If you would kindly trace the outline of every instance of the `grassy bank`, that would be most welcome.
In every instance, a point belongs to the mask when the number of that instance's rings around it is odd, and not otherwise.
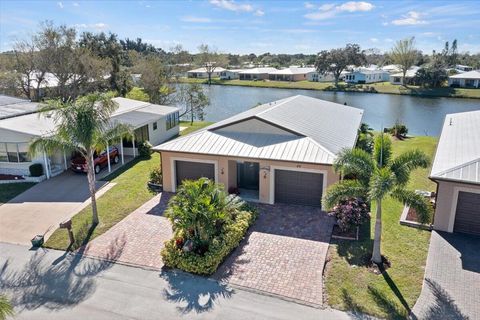
[[[28,189],[35,185],[35,183],[9,183],[7,184],[0,184],[0,205],[7,202]]]
[[[329,250],[328,261],[326,268],[326,287],[328,302],[331,307],[343,310],[355,310],[382,318],[395,319],[404,319],[408,313],[408,308],[412,308],[421,290],[430,236],[430,232],[399,225],[399,220],[403,207],[399,202],[389,198],[384,201],[383,212],[382,252],[391,261],[392,265],[384,275],[376,275],[369,271],[365,265],[370,259],[373,245],[373,236],[375,219],[372,215],[371,224],[362,226],[361,234],[362,238],[358,241],[352,241],[332,240]],[[422,150],[433,157],[437,139],[430,137],[416,137],[402,141],[395,141],[393,145],[395,155],[407,150],[417,148]],[[430,169],[420,169],[412,173],[410,184],[411,189],[435,190],[435,184],[427,178]],[[372,208],[373,214],[376,208]]]
[[[443,87],[439,88],[421,88],[417,86],[412,86],[406,87],[399,85],[394,85],[388,82],[384,82],[359,85],[351,85],[347,86],[344,82],[340,83],[337,89],[332,82],[322,82],[300,81],[295,82],[279,81],[260,81],[238,80],[227,80],[213,79],[211,84],[218,85],[225,85],[269,88],[296,89],[328,91],[353,92],[360,92],[377,93],[420,96],[435,97],[470,98],[480,99],[480,89],[470,89]],[[196,82],[199,83],[208,83],[205,79],[182,78],[179,82],[186,83]]]
[[[160,164],[160,158],[158,153],[154,153],[149,159],[143,158],[137,158],[124,166],[104,179],[116,184],[113,187],[97,200],[97,204],[100,222],[92,231],[90,228],[92,211],[90,205],[83,209],[72,218],[73,229],[76,240],[75,248],[90,241],[109,230],[113,226],[154,196],[148,189],[146,184],[152,169],[157,168]],[[63,250],[67,249],[69,244],[68,236],[66,231],[62,229],[57,229],[47,241],[45,247]],[[192,127],[189,122],[180,124],[188,128],[180,133],[184,135],[210,124],[209,122],[195,122]]]

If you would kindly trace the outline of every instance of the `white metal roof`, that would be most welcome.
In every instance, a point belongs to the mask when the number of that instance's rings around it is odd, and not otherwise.
[[[269,74],[286,75],[305,74],[316,71],[316,69],[312,67],[306,67],[308,68],[300,67],[291,67],[283,69],[274,71],[269,73]]]
[[[261,67],[257,68],[247,69],[239,71],[240,74],[269,74],[273,72],[278,71],[278,69],[269,67]]]
[[[4,95],[0,95],[0,119],[4,119],[9,118],[31,113],[36,112],[38,108],[38,103],[35,103],[28,100]]]
[[[159,117],[178,111],[179,108],[153,104],[125,98],[118,97],[112,99],[118,103],[118,109],[112,114],[112,120],[131,125],[136,128],[144,125]],[[55,130],[55,124],[52,117],[48,118],[48,113],[37,114],[29,114],[0,120],[0,129],[5,129],[11,131],[28,134],[34,136],[48,135]]]
[[[480,70],[472,70],[474,71],[470,71],[459,74],[453,75],[448,78],[472,79],[480,79]]]
[[[443,127],[432,168],[431,177],[436,178],[475,183],[480,183],[480,111],[475,111],[451,114],[446,115]]]
[[[208,154],[240,157],[315,163],[332,164],[338,152],[344,148],[350,148],[354,146],[363,114],[363,110],[309,97],[299,95],[258,106],[212,125],[196,133],[175,139],[155,147],[153,150]],[[253,120],[257,122],[257,127],[242,131],[236,128],[239,124],[245,124]],[[281,131],[276,133],[273,128]]]
[[[187,71],[189,73],[205,73],[207,72],[205,67],[201,67],[199,68]],[[222,67],[215,67],[214,71],[212,72],[221,72],[227,70]]]

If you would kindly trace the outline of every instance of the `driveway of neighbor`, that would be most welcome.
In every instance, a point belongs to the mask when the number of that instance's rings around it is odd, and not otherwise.
[[[421,294],[412,311],[418,319],[468,319],[473,320],[480,319],[480,238],[456,233],[453,234],[433,231],[431,237],[423,286]]]
[[[81,249],[85,255],[119,262],[130,265],[145,267],[151,269],[160,270],[163,266],[160,254],[164,242],[172,237],[172,230],[170,222],[162,215],[165,209],[171,196],[169,193],[164,192],[157,195],[118,223],[105,233],[96,238]],[[122,247],[121,253],[111,259],[111,246]]]
[[[83,174],[76,174],[69,171],[48,180],[39,183],[8,202],[0,206],[0,242],[5,242],[26,245],[30,245],[30,239],[39,234],[44,234],[47,239],[58,226],[59,223],[71,217],[84,207],[89,204],[89,195],[87,177]],[[97,181],[98,196],[100,196],[110,188],[113,184],[101,181]]]
[[[323,283],[322,278],[324,266],[334,221],[318,208],[300,206],[275,204],[277,205],[258,205],[260,212],[259,217],[241,244],[223,264],[214,276],[218,280],[234,285],[269,294],[280,296],[287,299],[315,306],[323,306]]]

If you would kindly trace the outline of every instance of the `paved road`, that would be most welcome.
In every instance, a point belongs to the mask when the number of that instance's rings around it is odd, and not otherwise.
[[[15,319],[186,319],[324,319],[350,319],[363,317],[334,310],[321,310],[266,296],[227,287],[211,280],[181,273],[152,271],[110,263],[76,255],[66,255],[60,251],[40,249],[36,251],[30,251],[24,246],[0,243],[0,291],[6,293],[13,302],[17,314]],[[110,249],[111,259],[121,254],[121,246],[112,245]]]
[[[39,183],[8,202],[0,206],[0,242],[5,242],[28,245],[33,237],[38,234],[45,234],[46,239],[57,228],[59,223],[69,218],[89,204],[89,195],[87,179],[85,175],[77,174],[68,171],[49,180]],[[112,184],[105,185],[107,182],[97,181],[97,189],[103,188],[99,191],[97,196],[101,196]]]
[[[480,320],[480,314],[480,238],[459,234],[452,234],[433,231],[431,237],[424,282],[421,294],[413,309],[414,315],[420,319],[461,319]]]

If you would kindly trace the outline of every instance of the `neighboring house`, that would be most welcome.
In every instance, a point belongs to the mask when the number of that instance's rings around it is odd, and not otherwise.
[[[325,74],[322,74],[317,71],[312,71],[307,74],[307,79],[308,81],[317,82],[333,82],[335,79],[333,75],[334,74],[329,73]]]
[[[30,140],[38,136],[47,136],[55,130],[55,124],[51,114],[45,113],[39,114],[30,112],[38,107],[36,103],[26,102],[22,103],[13,103],[0,106],[0,114],[9,113],[9,117],[0,120],[0,174],[29,175],[29,166],[33,163],[43,163],[47,178],[62,172],[68,168],[70,161],[70,155],[60,150],[52,155],[43,154],[32,159],[27,152]],[[115,144],[121,153],[122,163],[125,155],[132,156],[138,155],[138,150],[135,146],[141,141],[148,141],[152,144],[156,145],[179,134],[179,109],[175,107],[164,106],[123,98],[114,98],[113,100],[118,103],[119,107],[113,114],[111,118],[112,122],[118,122],[128,124],[135,128],[135,137],[130,140],[123,140]],[[13,110],[19,106],[31,104],[32,105],[21,109],[15,115],[8,111],[3,110]],[[27,114],[21,113],[23,109],[31,110]]]
[[[388,81],[390,76],[390,74],[386,71],[381,70],[359,69],[361,70],[356,70],[349,72],[345,74],[345,82],[350,83],[362,84],[379,82]]]
[[[415,66],[406,71],[406,84],[413,84],[413,79],[420,68],[421,67]],[[403,84],[403,75],[402,71],[397,73],[391,74],[389,77],[390,84],[401,85]]]
[[[25,99],[3,95],[0,94],[0,120],[18,116],[37,112],[39,107],[39,103],[35,103]]]
[[[227,69],[229,70],[225,70],[220,73],[220,79],[223,80],[228,80],[239,79],[239,72],[243,70],[241,69]]]
[[[290,67],[281,70],[277,70],[269,73],[269,78],[270,80],[281,81],[302,81],[307,80],[307,75],[310,73],[315,72],[316,69],[312,67]]]
[[[134,86],[140,86],[142,74],[131,74],[131,76],[132,82]]]
[[[259,67],[257,68],[247,69],[240,71],[239,72],[239,79],[242,80],[262,80],[269,79],[269,74],[278,70],[278,69],[273,68],[269,67]]]
[[[161,153],[164,191],[175,192],[183,180],[207,177],[222,184],[231,192],[238,192],[244,198],[265,203],[287,203],[320,206],[322,197],[327,187],[338,181],[340,177],[333,169],[332,165],[337,155],[342,149],[354,147],[363,114],[363,110],[306,96],[295,96],[261,105],[219,122],[192,134],[175,139],[153,148]]]
[[[480,70],[474,70],[476,71],[471,71],[458,74],[451,76],[449,76],[448,82],[449,86],[453,87],[474,88],[480,88]]]
[[[450,232],[459,232],[480,235],[480,111],[473,111],[446,115],[431,172],[430,178],[437,183],[436,207],[433,225],[435,229]]]
[[[473,68],[469,66],[465,65],[456,65],[455,68],[456,71],[460,73],[471,71],[473,71]]]
[[[205,67],[201,67],[201,68],[194,69],[189,71],[187,71],[187,77],[190,78],[208,78],[208,74],[206,69]],[[211,77],[214,78],[220,77],[220,73],[227,70],[221,67],[216,67],[213,72],[212,71]]]
[[[401,72],[401,69],[399,65],[391,64],[389,65],[388,65],[381,67],[381,70],[386,71],[392,74],[395,73]]]

